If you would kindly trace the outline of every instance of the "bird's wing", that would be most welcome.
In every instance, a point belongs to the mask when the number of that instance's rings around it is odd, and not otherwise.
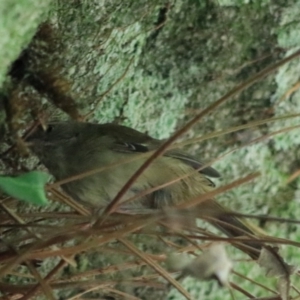
[[[164,141],[154,139],[147,135],[130,128],[121,126],[116,126],[116,130],[114,130],[114,142],[112,148],[112,150],[119,152],[134,153],[143,153],[157,149],[161,146]],[[170,150],[165,152],[164,156],[175,158],[180,160],[195,169],[201,169],[200,171],[199,172],[210,177],[220,177],[220,173],[213,168],[209,166],[202,169],[201,168],[206,164],[204,162],[186,153],[179,150]],[[118,129],[122,129],[119,135]]]
[[[201,169],[205,164],[206,163],[193,156],[178,150],[170,150],[165,153],[165,157],[166,156],[178,159],[184,162],[189,165],[195,169],[199,170],[199,172],[210,177],[217,178],[221,176],[219,172],[213,168],[209,166],[205,167]]]

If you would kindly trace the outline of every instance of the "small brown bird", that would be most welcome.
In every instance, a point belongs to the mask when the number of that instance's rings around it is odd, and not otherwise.
[[[49,124],[46,130],[39,128],[31,135],[28,141],[33,151],[56,179],[60,180],[92,170],[120,162],[119,165],[80,179],[63,184],[62,188],[74,199],[84,203],[89,203],[96,207],[104,207],[112,201],[120,190],[148,158],[144,156],[132,161],[136,157],[142,153],[146,153],[159,147],[163,142],[133,129],[123,126],[112,124],[98,124],[74,122],[60,122]],[[122,202],[152,188],[155,188],[182,177],[182,179],[146,195],[141,196],[136,200],[124,204],[125,208],[129,209],[134,207],[152,209],[156,209],[177,204],[191,199],[210,191],[214,188],[213,182],[205,176],[220,177],[219,173],[211,167],[207,167],[197,172],[203,165],[201,161],[192,156],[178,150],[168,150],[164,155],[156,159],[143,173],[130,188],[120,201]],[[243,231],[252,234],[256,233],[251,226],[244,221],[226,214],[227,210],[214,200],[210,199],[199,204],[198,209],[212,211],[222,223],[210,221],[229,236],[238,236],[243,235]],[[260,249],[257,244],[253,246],[252,242],[247,242],[247,244]],[[125,160],[132,162],[122,164]],[[252,258],[257,256],[251,253]]]

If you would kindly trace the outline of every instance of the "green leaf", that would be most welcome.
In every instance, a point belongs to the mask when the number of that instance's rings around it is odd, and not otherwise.
[[[48,203],[48,200],[46,196],[44,187],[50,177],[47,173],[42,172],[38,171],[33,171],[31,172],[14,177],[6,176],[0,176],[0,187],[4,192],[13,197],[36,205],[44,205]]]

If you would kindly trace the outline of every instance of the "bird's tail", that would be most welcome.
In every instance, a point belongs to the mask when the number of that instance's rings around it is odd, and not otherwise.
[[[262,245],[258,238],[266,235],[263,230],[251,223],[241,218],[237,218],[230,210],[224,208],[214,200],[210,199],[200,204],[201,208],[200,212],[203,219],[203,209],[212,212],[210,215],[210,213],[206,214],[205,219],[211,223],[212,225],[220,230],[229,237],[235,238],[239,237],[243,237],[243,241],[239,242],[234,242],[235,246],[248,254],[252,258],[256,260],[259,257]],[[249,239],[249,241],[245,241],[245,239]]]

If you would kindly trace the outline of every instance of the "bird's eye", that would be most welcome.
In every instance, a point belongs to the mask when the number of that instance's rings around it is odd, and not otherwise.
[[[46,128],[46,133],[49,133],[53,131],[54,127],[53,125],[48,125],[47,130]]]

